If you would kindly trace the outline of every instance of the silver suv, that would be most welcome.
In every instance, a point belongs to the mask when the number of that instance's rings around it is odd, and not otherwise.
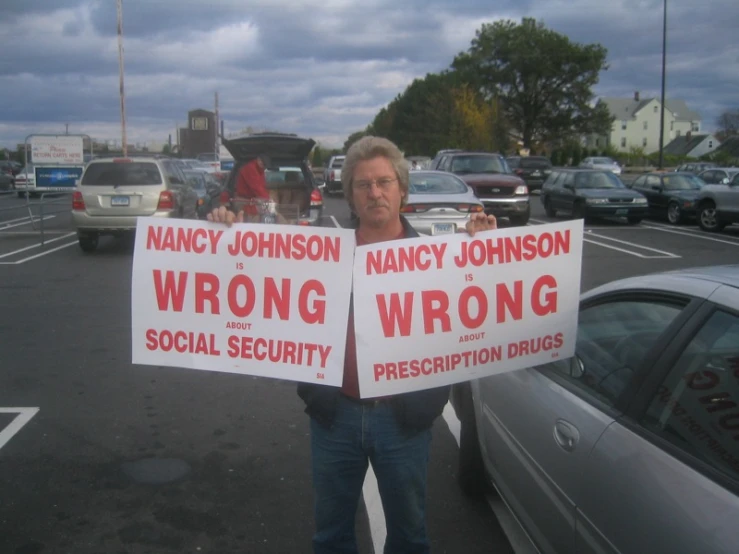
[[[80,247],[87,253],[96,250],[100,235],[118,236],[135,231],[138,216],[196,218],[197,195],[187,184],[183,172],[173,159],[153,157],[103,158],[90,160],[73,195],[72,217],[77,233]]]
[[[696,201],[698,222],[702,230],[712,232],[718,232],[728,225],[734,223],[739,223],[739,168],[713,168],[702,172],[697,176],[706,182]]]

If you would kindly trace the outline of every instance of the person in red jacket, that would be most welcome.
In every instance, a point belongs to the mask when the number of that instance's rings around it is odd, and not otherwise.
[[[266,200],[270,200],[270,196],[266,186],[265,171],[269,164],[269,158],[265,155],[261,155],[256,158],[248,162],[241,167],[236,178],[232,202],[238,206],[240,200],[241,202],[257,199]],[[256,206],[245,204],[244,209],[246,215],[253,216],[259,215]]]

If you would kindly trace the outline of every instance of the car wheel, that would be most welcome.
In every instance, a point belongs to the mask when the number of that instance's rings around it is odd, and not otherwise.
[[[557,211],[551,206],[551,202],[550,198],[546,197],[544,201],[544,206],[545,212],[548,217],[552,218],[556,217]]]
[[[702,205],[699,209],[698,220],[699,225],[702,230],[710,232],[717,232],[722,230],[725,225],[720,222],[717,217],[715,204],[711,202]]]
[[[468,497],[482,497],[491,490],[485,471],[484,464],[479,444],[471,394],[469,385],[465,385],[461,394],[461,408],[459,416],[461,425],[457,480],[461,489]]]
[[[635,225],[640,223],[641,222],[643,218],[641,217],[636,216],[632,216],[627,218],[628,223],[631,224]]]
[[[585,206],[582,202],[578,202],[573,205],[572,215],[573,219],[586,219],[585,212]]]
[[[683,215],[680,208],[679,204],[676,202],[669,202],[667,210],[667,216],[668,220],[671,224],[676,225],[680,224],[683,220]]]
[[[78,236],[79,245],[83,252],[88,253],[94,252],[98,245],[98,235],[94,234],[89,235],[82,235]]]

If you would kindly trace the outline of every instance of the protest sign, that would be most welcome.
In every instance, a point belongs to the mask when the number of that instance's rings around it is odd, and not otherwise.
[[[466,233],[400,240],[357,247],[354,265],[354,307],[360,392],[363,399],[436,387],[548,362],[574,355],[580,288],[583,230],[582,220],[552,224],[493,230],[470,236]]]
[[[259,224],[235,224],[231,229],[222,224],[172,219],[140,218],[137,225],[132,282],[132,363],[238,373],[338,386],[342,383],[355,237],[352,230]]]

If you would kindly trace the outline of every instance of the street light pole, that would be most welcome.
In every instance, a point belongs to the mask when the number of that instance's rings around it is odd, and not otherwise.
[[[662,71],[661,94],[661,107],[660,128],[659,151],[659,169],[663,169],[664,155],[664,141],[665,107],[665,92],[666,70],[666,47],[667,25],[667,0],[663,0],[663,34],[662,57]]]
[[[122,0],[117,0],[117,22],[118,44],[119,66],[120,100],[121,121],[122,141],[122,150],[123,158],[127,156],[126,116],[125,109],[124,76],[123,39],[122,16]]]

